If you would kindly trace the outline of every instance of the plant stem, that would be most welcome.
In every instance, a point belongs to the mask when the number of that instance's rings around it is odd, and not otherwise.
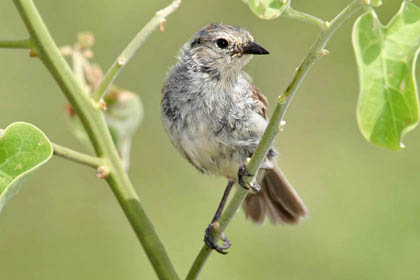
[[[23,49],[28,49],[32,48],[32,43],[30,39],[25,40],[7,41],[0,41],[0,48],[6,48]]]
[[[307,14],[303,12],[295,10],[290,6],[287,7],[285,11],[280,15],[282,16],[292,18],[301,21],[310,23],[318,26],[322,29],[326,28],[325,27],[325,21],[309,14]]]
[[[124,170],[118,154],[101,111],[96,109],[91,99],[85,90],[80,84],[64,59],[61,55],[54,41],[49,33],[32,0],[14,0],[15,5],[24,21],[32,39],[39,53],[39,57],[58,84],[77,113],[87,132],[98,157],[103,158],[106,165],[109,171],[109,175],[106,179],[133,228],[156,272],[160,279],[179,279],[172,265],[164,247],[157,235],[154,228],[141,205],[138,197],[127,175]]]
[[[53,148],[54,152],[54,155],[79,163],[95,168],[105,165],[105,161],[103,159],[93,156],[78,152],[68,148],[59,145],[54,143],[52,143]]]
[[[156,28],[164,24],[166,17],[176,10],[181,3],[181,0],[174,0],[170,5],[163,9],[155,13],[155,15],[140,31],[132,40],[108,70],[99,86],[92,95],[92,97],[95,102],[99,102],[103,96],[112,84],[122,69],[127,63],[148,37]]]
[[[293,97],[304,78],[318,59],[327,53],[324,49],[330,38],[341,25],[362,7],[362,0],[353,0],[350,4],[335,17],[329,24],[325,25],[318,38],[308,53],[296,72],[291,82],[285,92],[279,97],[279,101],[276,106],[272,116],[261,140],[247,167],[248,172],[256,175],[260,167],[279,130],[281,122],[285,115],[288,107]],[[214,237],[216,241],[220,238],[220,234],[224,231],[231,220],[240,207],[246,196],[248,191],[243,188],[238,188],[234,196],[221,217],[220,224],[218,231]],[[188,280],[196,279],[209,256],[212,251],[204,244],[195,260],[186,278]],[[249,184],[255,179],[252,177],[246,177],[245,179]]]

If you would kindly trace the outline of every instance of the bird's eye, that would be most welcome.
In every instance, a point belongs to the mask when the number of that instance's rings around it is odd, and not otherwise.
[[[226,39],[220,38],[221,39],[217,39],[216,43],[219,48],[224,49],[228,46],[228,41]]]

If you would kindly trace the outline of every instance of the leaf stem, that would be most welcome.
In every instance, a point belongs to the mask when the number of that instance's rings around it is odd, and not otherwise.
[[[318,38],[311,48],[296,72],[286,91],[280,96],[271,118],[263,136],[256,150],[247,166],[248,173],[257,174],[260,167],[279,130],[281,122],[286,114],[289,105],[296,91],[307,74],[318,59],[328,53],[324,48],[331,37],[340,26],[362,7],[362,0],[354,0],[344,9],[328,24],[322,30]],[[233,217],[238,211],[248,192],[243,188],[237,188],[237,191],[228,205],[221,218],[218,232],[214,237],[216,241],[220,238],[220,233],[224,231]],[[204,244],[195,260],[186,278],[188,280],[198,279],[197,278],[205,263],[212,251]],[[250,183],[255,179],[252,177],[246,177],[245,180]]]
[[[290,6],[288,6],[281,16],[292,18],[301,21],[310,23],[318,26],[322,29],[326,28],[325,27],[325,21],[319,18],[309,14],[303,13],[305,12],[298,11],[294,9]]]
[[[73,150],[59,145],[54,143],[52,143],[55,157],[56,156],[89,166],[95,168],[105,165],[105,161],[103,159],[76,151]]]
[[[160,279],[179,279],[162,243],[157,235],[151,222],[147,216],[121,162],[103,115],[101,111],[94,108],[92,100],[86,91],[79,82],[62,56],[53,39],[50,34],[32,0],[13,0],[29,32],[35,46],[37,48],[39,57],[51,74],[75,110],[83,124],[87,132],[98,157],[103,158],[109,173],[106,179],[129,221],[145,251],[155,271]]]
[[[106,163],[100,158],[79,152],[73,150],[54,143],[52,143],[53,150],[55,155],[69,160],[89,166],[94,168],[98,168]],[[0,138],[4,135],[5,131],[5,130],[0,128]]]
[[[0,48],[4,48],[25,49],[31,49],[32,47],[32,43],[30,39],[25,39],[27,40],[16,40],[4,41],[0,41]]]
[[[152,18],[140,31],[132,40],[119,56],[108,70],[105,75],[102,81],[98,87],[92,95],[93,100],[98,103],[114,81],[122,69],[127,63],[148,37],[156,28],[164,24],[166,17],[176,10],[181,3],[181,0],[174,0],[170,5],[163,9],[157,12]]]

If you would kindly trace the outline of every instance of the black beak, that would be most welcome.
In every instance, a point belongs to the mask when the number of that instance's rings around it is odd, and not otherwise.
[[[269,52],[265,49],[259,45],[253,42],[249,42],[243,49],[243,53],[246,54],[251,54],[258,55],[269,54]]]

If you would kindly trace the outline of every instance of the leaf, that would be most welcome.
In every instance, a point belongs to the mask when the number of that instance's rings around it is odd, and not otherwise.
[[[373,9],[363,14],[356,22],[353,29],[353,42],[358,68],[360,84],[360,91],[357,112],[359,127],[364,137],[370,142],[376,145],[393,150],[397,150],[404,146],[401,142],[404,135],[415,127],[419,120],[419,108],[417,90],[415,78],[415,64],[420,45],[420,8],[411,3],[404,1],[401,8],[388,25],[383,27]]]
[[[243,0],[250,8],[253,13],[259,17],[263,19],[273,19],[280,16],[285,10],[289,5],[290,1],[288,0]]]
[[[8,200],[19,190],[24,180],[37,168],[42,165],[50,159],[53,153],[52,145],[43,132],[36,127],[30,124],[22,122],[16,122],[7,127],[4,134],[0,139],[0,212]]]

